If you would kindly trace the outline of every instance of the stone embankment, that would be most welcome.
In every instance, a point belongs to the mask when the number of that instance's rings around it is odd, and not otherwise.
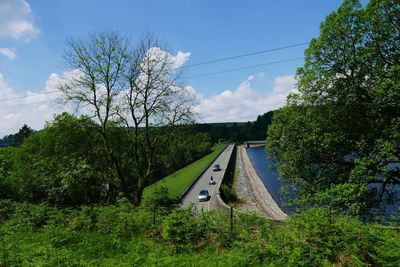
[[[254,168],[248,156],[244,146],[238,146],[238,150],[236,162],[236,174],[235,185],[238,196],[244,203],[238,205],[237,209],[242,210],[252,210],[266,214],[269,217],[274,220],[284,220],[287,216],[280,208],[274,200],[262,182]]]

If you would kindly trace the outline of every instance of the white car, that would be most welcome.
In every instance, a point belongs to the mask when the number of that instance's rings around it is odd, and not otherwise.
[[[198,197],[198,200],[201,201],[208,201],[210,197],[209,192],[208,190],[202,189],[204,190],[200,190]]]

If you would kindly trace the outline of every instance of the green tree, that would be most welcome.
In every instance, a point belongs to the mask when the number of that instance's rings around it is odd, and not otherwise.
[[[180,83],[180,75],[171,56],[156,39],[149,35],[145,35],[135,46],[116,33],[105,33],[93,34],[85,39],[79,40],[69,39],[65,58],[70,68],[77,71],[73,79],[60,86],[60,90],[65,94],[66,100],[75,103],[78,107],[84,104],[99,123],[103,145],[109,164],[119,180],[120,187],[126,198],[135,206],[139,205],[144,188],[151,181],[156,163],[156,154],[163,146],[161,137],[168,136],[173,133],[171,129],[176,125],[191,123],[193,119],[191,108],[194,103],[193,99]],[[121,154],[117,152],[111,139],[111,130],[119,127],[124,127],[126,134],[124,134],[125,146],[130,156],[121,158]]]
[[[13,168],[13,161],[16,149],[18,149],[10,146],[5,148],[0,148],[0,199],[11,199],[17,196],[18,188],[18,183],[12,180],[10,174]]]
[[[298,197],[310,203],[324,203],[356,212],[364,205],[368,207],[379,206],[387,192],[388,184],[400,184],[400,146],[400,19],[400,3],[394,0],[371,1],[364,9],[357,0],[346,0],[338,10],[329,15],[321,26],[320,37],[311,40],[310,46],[305,52],[305,65],[297,70],[298,87],[299,93],[290,95],[286,106],[276,112],[268,132],[267,141],[267,152],[277,167],[284,182],[295,186]]]
[[[17,146],[21,146],[24,141],[30,134],[34,132],[35,131],[26,124],[24,124],[22,128],[19,129],[18,133],[15,134],[14,145]]]
[[[10,179],[18,185],[18,191],[19,199],[33,202],[46,201],[50,203],[71,205],[98,202],[105,199],[108,191],[103,192],[106,184],[111,186],[115,183],[114,178],[107,165],[101,143],[98,127],[93,121],[86,117],[75,118],[71,115],[65,113],[58,116],[41,131],[36,132],[26,139],[22,146],[16,149]]]

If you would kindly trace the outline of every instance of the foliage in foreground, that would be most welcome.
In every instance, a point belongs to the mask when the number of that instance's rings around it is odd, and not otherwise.
[[[188,210],[177,209],[163,214],[157,213],[153,224],[153,214],[144,210],[132,210],[129,205],[123,204],[116,206],[83,206],[78,209],[63,209],[51,208],[44,205],[19,204],[3,200],[0,205],[0,251],[0,265],[15,266],[30,264],[36,266],[178,266],[231,266],[246,265],[287,266],[400,266],[400,234],[398,228],[389,228],[374,224],[367,225],[353,218],[335,214],[328,209],[312,209],[281,223],[275,223],[253,213],[235,213],[232,235],[230,231],[229,213],[212,212],[194,215]]]

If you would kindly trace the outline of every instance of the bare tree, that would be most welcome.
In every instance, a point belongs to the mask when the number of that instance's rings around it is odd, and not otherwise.
[[[124,96],[123,109],[119,113],[120,117],[125,123],[126,127],[132,131],[133,159],[137,170],[135,202],[139,203],[144,188],[150,180],[154,166],[155,155],[157,147],[163,145],[160,141],[161,135],[165,135],[173,133],[173,126],[180,124],[184,124],[191,123],[194,118],[194,114],[191,108],[195,103],[195,99],[182,87],[180,81],[181,73],[177,67],[176,63],[170,54],[160,44],[153,36],[148,34],[140,40],[137,46],[132,52],[130,66],[127,78],[129,87]]]
[[[76,72],[71,81],[64,84],[59,87],[64,94],[67,101],[74,103],[77,108],[84,108],[85,112],[91,113],[101,126],[101,133],[108,160],[120,182],[121,190],[130,202],[135,206],[139,205],[144,187],[149,183],[153,173],[157,148],[161,145],[160,136],[172,133],[173,126],[193,122],[194,114],[191,109],[196,100],[183,87],[180,82],[180,72],[173,57],[149,34],[140,40],[135,47],[125,39],[114,33],[107,33],[91,34],[86,40],[78,40],[70,39],[67,43],[68,47],[64,57],[69,66]],[[122,170],[122,162],[112,146],[109,128],[111,122],[116,123],[130,134],[129,143],[125,145],[130,148],[133,171],[128,173]]]

